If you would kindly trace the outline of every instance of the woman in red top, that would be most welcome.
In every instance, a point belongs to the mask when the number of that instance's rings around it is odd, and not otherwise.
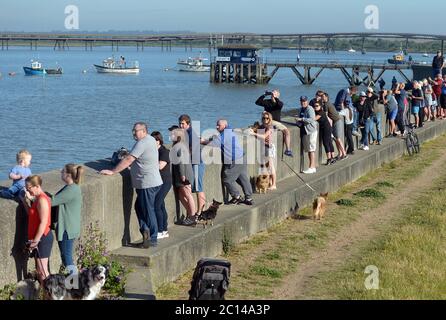
[[[49,276],[48,263],[51,252],[53,241],[53,235],[50,229],[51,217],[51,200],[44,192],[41,187],[42,183],[41,177],[37,175],[32,175],[25,180],[26,192],[26,199],[31,200],[33,205],[29,206],[26,200],[23,201],[28,214],[28,246],[30,251],[34,253],[36,268],[41,285],[44,279]]]

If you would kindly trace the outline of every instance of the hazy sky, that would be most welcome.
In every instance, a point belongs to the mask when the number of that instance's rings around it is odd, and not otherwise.
[[[438,34],[442,33],[438,21],[444,21],[446,0],[426,0],[422,1],[404,0],[273,0],[122,0],[0,0],[0,31],[65,31],[65,6],[76,5],[79,9],[79,31],[136,30],[149,30],[160,31],[185,30],[197,32],[243,32],[266,33],[334,32],[370,32],[368,31],[427,33]],[[379,10],[379,30],[367,30],[364,24],[367,16],[364,11],[368,5],[376,5]]]

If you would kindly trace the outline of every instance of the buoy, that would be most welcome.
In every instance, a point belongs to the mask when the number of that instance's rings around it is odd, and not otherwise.
[[[8,75],[11,76],[15,76],[16,74],[16,72],[9,72]]]
[[[82,73],[87,73],[87,70],[83,70]]]

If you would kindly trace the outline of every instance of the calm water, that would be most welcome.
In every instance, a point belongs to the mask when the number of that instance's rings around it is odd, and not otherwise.
[[[27,48],[14,48],[7,51],[0,51],[0,115],[0,180],[6,179],[10,168],[14,165],[16,152],[24,147],[33,153],[32,172],[37,173],[59,168],[68,162],[81,163],[110,156],[114,150],[122,146],[130,148],[134,142],[131,136],[132,123],[142,120],[149,123],[150,131],[159,130],[166,136],[169,125],[176,124],[179,114],[187,113],[195,120],[200,120],[202,130],[213,127],[219,117],[227,118],[233,126],[239,127],[248,125],[258,118],[262,109],[253,103],[265,89],[280,88],[286,110],[298,107],[298,97],[303,94],[312,96],[319,87],[333,95],[348,84],[340,71],[324,70],[313,86],[302,86],[290,69],[280,69],[269,85],[217,85],[209,83],[209,73],[190,73],[171,70],[175,67],[177,59],[198,55],[200,50],[185,52],[184,48],[172,48],[172,52],[162,52],[160,48],[146,48],[144,52],[137,52],[135,47],[122,47],[114,56],[124,55],[127,61],[138,60],[142,69],[140,75],[111,75],[97,74],[92,65],[112,55],[111,48],[103,47],[90,52],[76,47],[64,52],[54,51],[50,48],[40,48],[36,51],[31,51]],[[301,59],[369,59],[386,60],[390,55],[382,53],[356,54],[342,53],[327,55],[319,53],[300,53]],[[38,59],[47,67],[61,66],[65,73],[60,76],[25,76],[22,67],[28,66],[33,58]],[[296,60],[296,51],[274,51],[264,50],[264,57]],[[385,81],[390,85],[393,73],[385,73]],[[7,76],[10,71],[16,72],[17,76]],[[208,56],[208,49],[202,49],[203,55]],[[402,80],[398,74],[397,80]]]

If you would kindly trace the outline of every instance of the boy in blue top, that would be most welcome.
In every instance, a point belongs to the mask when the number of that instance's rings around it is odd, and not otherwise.
[[[17,153],[16,157],[17,165],[10,170],[9,178],[13,180],[12,186],[8,189],[1,191],[0,196],[7,199],[13,199],[18,196],[22,195],[22,191],[24,190],[25,186],[25,179],[31,175],[31,171],[29,167],[30,166],[32,157],[30,152],[26,150],[22,150]]]

